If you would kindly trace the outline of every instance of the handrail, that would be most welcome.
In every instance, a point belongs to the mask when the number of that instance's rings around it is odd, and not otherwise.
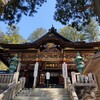
[[[10,87],[1,94],[0,95],[0,100],[11,100],[18,92],[24,88],[25,80],[25,78],[24,77],[20,78],[20,80],[16,83],[10,83],[8,86]]]
[[[71,100],[79,100],[78,96],[77,95],[73,84],[68,84],[68,89],[70,97]]]

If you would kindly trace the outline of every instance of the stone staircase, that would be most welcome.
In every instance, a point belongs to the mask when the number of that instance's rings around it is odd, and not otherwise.
[[[37,88],[33,89],[24,89],[19,92],[12,100],[70,100],[70,99],[67,89],[59,88]]]

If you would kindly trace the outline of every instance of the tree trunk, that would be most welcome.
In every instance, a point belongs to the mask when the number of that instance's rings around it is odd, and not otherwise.
[[[100,0],[94,0],[94,10],[99,19],[99,24],[100,22]]]

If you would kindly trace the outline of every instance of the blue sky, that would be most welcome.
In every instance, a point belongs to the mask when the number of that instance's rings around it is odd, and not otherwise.
[[[52,25],[58,30],[61,28],[65,27],[60,23],[53,20],[54,10],[55,12],[55,6],[56,0],[47,0],[47,3],[44,3],[42,7],[39,7],[41,8],[37,11],[39,12],[35,14],[34,17],[32,17],[22,16],[22,17],[20,21],[17,25],[20,29],[19,33],[26,39],[27,39],[30,34],[35,30],[38,28],[42,27],[43,28],[47,29],[47,30],[51,28]],[[0,27],[3,32],[6,32],[7,24],[3,23],[5,22],[0,22]]]

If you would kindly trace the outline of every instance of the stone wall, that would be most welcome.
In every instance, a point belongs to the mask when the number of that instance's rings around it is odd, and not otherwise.
[[[96,100],[96,94],[95,96],[96,92],[96,88],[93,86],[75,86],[75,90],[77,95],[78,95],[79,100]]]

